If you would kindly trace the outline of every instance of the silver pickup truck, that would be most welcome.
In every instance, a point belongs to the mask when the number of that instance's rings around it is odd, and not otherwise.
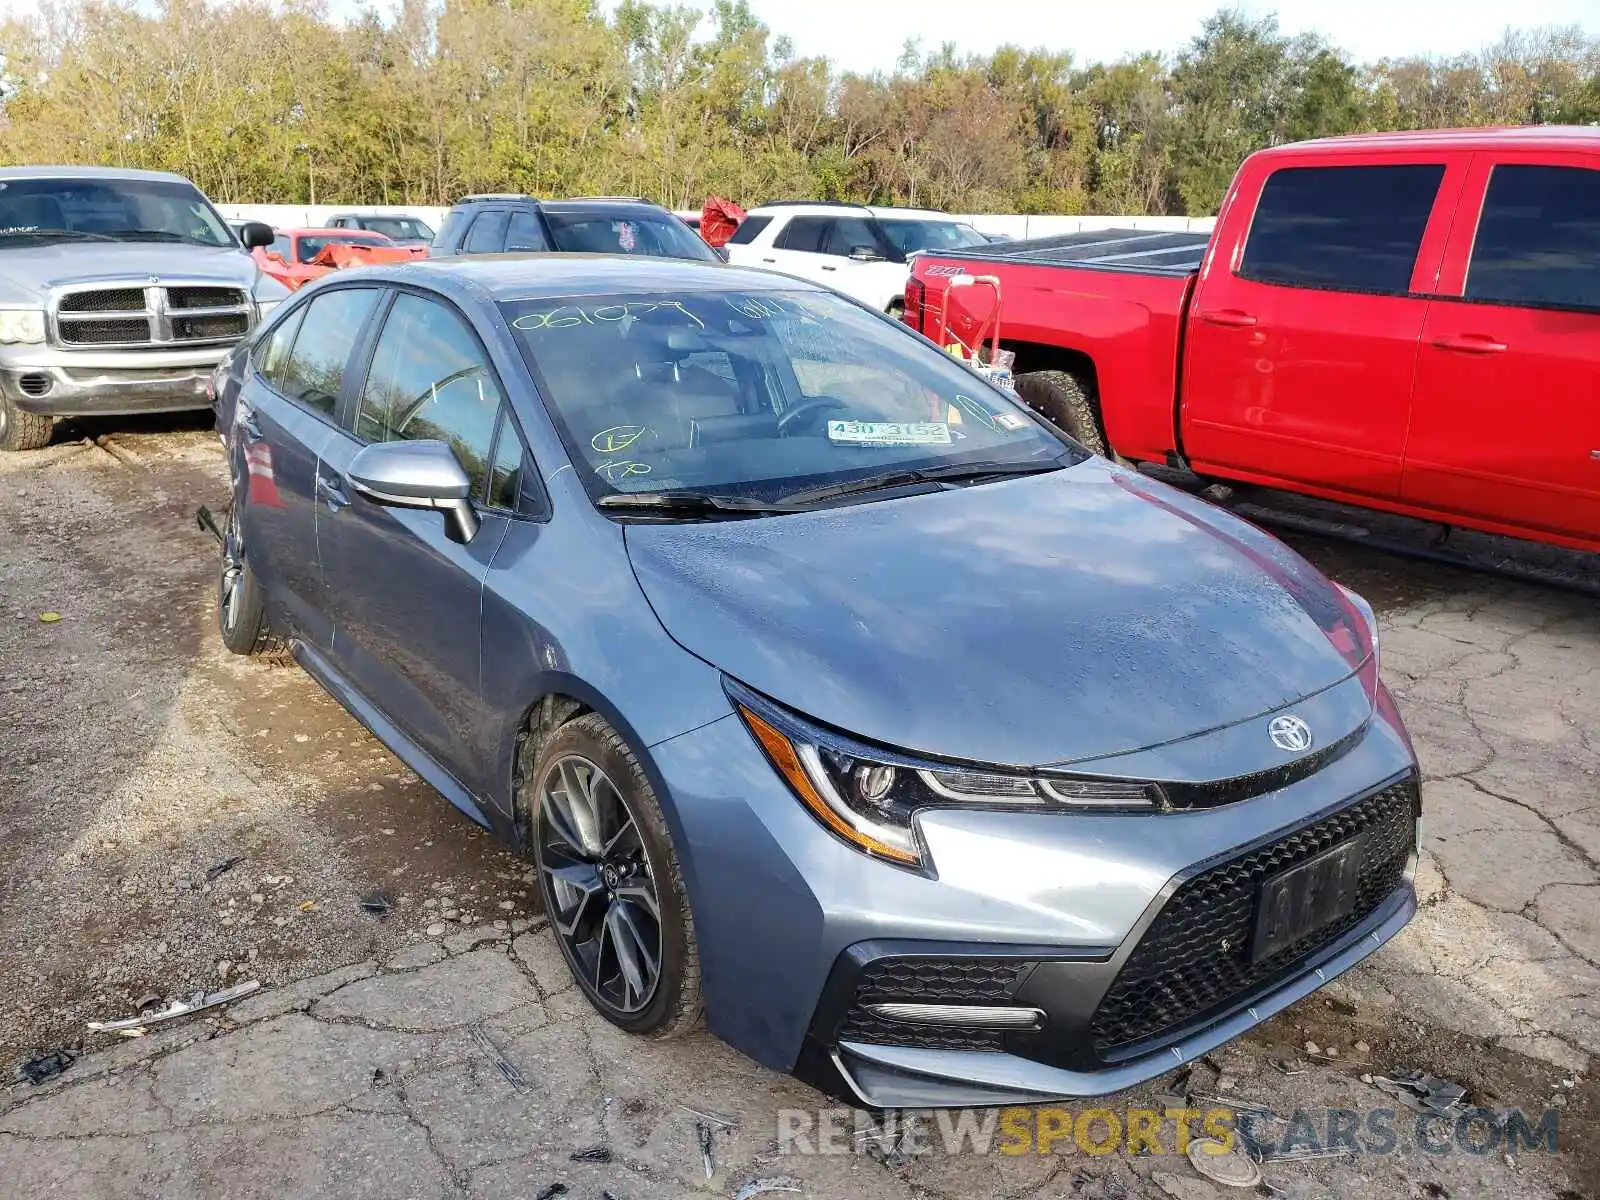
[[[13,167],[0,169],[0,450],[27,450],[47,444],[55,417],[206,408],[208,378],[221,357],[289,293],[282,284],[261,272],[248,249],[271,243],[271,227],[247,223],[237,237],[195,185],[174,174],[89,167]]]

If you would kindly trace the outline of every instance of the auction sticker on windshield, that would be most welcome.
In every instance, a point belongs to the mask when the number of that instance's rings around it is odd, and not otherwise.
[[[947,423],[904,423],[846,420],[833,420],[828,422],[827,434],[830,441],[864,446],[883,447],[951,444],[951,434]]]

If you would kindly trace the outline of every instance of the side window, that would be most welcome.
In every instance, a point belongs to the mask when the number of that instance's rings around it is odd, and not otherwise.
[[[469,215],[458,209],[452,209],[445,217],[438,232],[435,234],[430,248],[435,251],[452,253],[456,252],[459,234]]]
[[[475,337],[458,314],[434,301],[404,292],[396,298],[379,336],[358,409],[355,433],[367,442],[434,439],[448,442],[474,483],[473,494],[482,496],[502,397],[494,375]]]
[[[259,373],[275,387],[279,386],[282,369],[303,319],[304,306],[287,316],[255,347],[253,361]]]
[[[280,390],[293,399],[330,417],[334,417],[346,365],[355,342],[379,295],[378,288],[360,287],[335,290],[314,297],[306,307],[308,313],[302,320],[303,329],[296,339],[282,372]]]
[[[465,254],[499,253],[505,245],[508,214],[505,210],[482,213],[472,224],[462,248]]]
[[[773,246],[780,249],[820,253],[830,219],[821,217],[794,217],[777,235]]]
[[[842,217],[834,219],[822,251],[831,255],[847,257],[858,247],[867,247],[878,253],[883,253],[875,232],[868,220],[858,217]]]
[[[772,218],[768,216],[747,216],[730,237],[727,244],[747,244],[753,242],[770,223]]]
[[[513,510],[517,507],[525,456],[523,446],[508,409],[502,406],[492,466],[489,473],[487,503],[492,507]]]
[[[1528,165],[1498,165],[1493,169],[1474,245],[1465,292],[1466,299],[1572,308],[1600,308],[1600,169]]]
[[[1268,177],[1262,191],[1238,272],[1241,277],[1275,284],[1386,294],[1407,293],[1421,241],[1445,169],[1439,164],[1409,165],[1283,168]]]
[[[523,210],[514,212],[510,216],[504,248],[507,252],[534,252],[548,250],[548,246],[539,217],[535,213]]]

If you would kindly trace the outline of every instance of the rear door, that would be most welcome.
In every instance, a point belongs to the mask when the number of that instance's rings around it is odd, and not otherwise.
[[[1593,543],[1600,539],[1600,153],[1487,152],[1474,157],[1438,298],[1428,312],[1418,365],[1412,429],[1405,465],[1403,497],[1421,505]]]
[[[482,582],[516,502],[516,480],[524,449],[513,420],[502,419],[503,393],[497,374],[471,326],[454,307],[436,296],[398,290],[384,316],[363,381],[348,392],[343,429],[329,441],[321,467],[321,485],[330,500],[317,529],[334,629],[330,660],[353,687],[471,791],[485,790],[470,748],[481,721],[479,650]],[[346,475],[354,455],[368,443],[432,438],[448,442],[475,483],[481,527],[465,546],[448,537],[440,512],[382,506],[356,493]]]
[[[770,248],[760,255],[759,264],[786,273],[821,282],[828,282],[833,275],[823,275],[823,265],[837,266],[821,252],[832,223],[830,218],[822,216],[796,216],[789,219],[777,233]]]
[[[1182,433],[1184,450],[1197,469],[1214,466],[1245,477],[1281,480],[1356,496],[1398,497],[1417,351],[1426,310],[1466,164],[1442,156],[1428,163],[1343,155],[1337,164],[1296,165],[1267,155],[1243,167],[1238,195],[1258,197],[1252,217],[1231,222],[1234,244],[1216,246],[1195,291],[1184,351]]]
[[[336,431],[335,414],[345,365],[377,297],[373,288],[326,291],[289,314],[259,346],[234,415],[247,480],[240,523],[247,560],[267,589],[278,617],[286,619],[293,634],[314,645],[324,645],[331,629],[316,539],[318,508],[316,485],[319,455]]]

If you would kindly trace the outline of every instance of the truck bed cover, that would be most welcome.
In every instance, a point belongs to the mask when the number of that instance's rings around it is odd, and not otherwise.
[[[1210,236],[1206,233],[1153,231],[1130,229],[1104,229],[962,249],[928,252],[928,256],[951,260],[996,261],[1091,268],[1153,274],[1187,275],[1198,269]]]

